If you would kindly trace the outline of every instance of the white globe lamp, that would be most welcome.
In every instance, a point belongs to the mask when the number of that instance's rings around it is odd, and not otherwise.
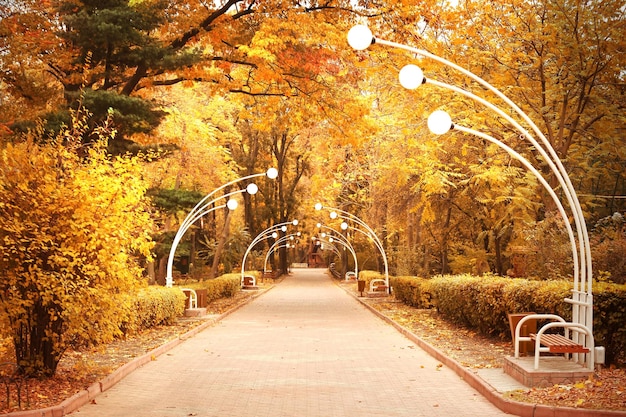
[[[429,129],[433,134],[441,135],[447,132],[453,128],[452,120],[448,113],[442,110],[437,110],[431,114],[428,118],[427,123]]]
[[[365,50],[373,43],[374,39],[373,35],[371,31],[367,26],[363,25],[356,25],[350,29],[347,36],[349,45],[356,50]]]

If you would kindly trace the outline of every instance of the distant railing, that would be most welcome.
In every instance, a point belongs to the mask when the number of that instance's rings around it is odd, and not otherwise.
[[[340,279],[341,278],[341,274],[340,272],[336,270],[335,263],[331,263],[329,266],[329,270],[335,277],[336,278]]]

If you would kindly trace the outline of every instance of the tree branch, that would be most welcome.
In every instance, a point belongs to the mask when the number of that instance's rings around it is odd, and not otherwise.
[[[210,32],[212,23],[217,19],[226,13],[232,7],[244,0],[229,0],[220,8],[216,10],[212,13],[197,26],[199,27],[195,27],[186,32],[180,37],[172,42],[170,46],[175,49],[179,49],[183,47],[194,37],[200,33],[201,29],[203,29]]]

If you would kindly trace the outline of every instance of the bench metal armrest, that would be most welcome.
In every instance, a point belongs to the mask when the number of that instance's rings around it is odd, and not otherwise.
[[[181,288],[181,289],[185,294],[189,293],[190,294],[189,298],[189,302],[188,309],[197,308],[197,294],[195,290],[190,288]]]
[[[561,317],[557,315],[551,314],[529,314],[521,319],[517,324],[515,330],[514,340],[515,354],[514,353],[515,358],[519,358],[519,343],[522,341],[531,341],[531,337],[526,337],[520,336],[521,329],[524,323],[529,320],[554,320],[560,322],[565,323],[565,320]]]
[[[539,362],[539,354],[541,350],[540,347],[541,336],[548,330],[552,328],[564,328],[565,337],[569,339],[569,330],[571,329],[574,331],[586,334],[588,339],[585,347],[589,349],[589,356],[588,366],[590,370],[594,370],[594,360],[595,342],[592,333],[587,326],[578,323],[564,322],[553,322],[545,325],[537,332],[535,343],[535,359],[534,368],[538,370]]]
[[[370,292],[373,292],[375,287],[376,287],[381,284],[386,287],[386,281],[383,279],[374,279],[370,281]]]
[[[519,335],[523,324],[529,320],[553,320],[553,322],[546,324],[539,329],[535,341],[535,361],[534,368],[538,370],[540,353],[548,348],[542,348],[540,344],[541,335],[545,333],[547,329],[556,328],[563,328],[565,332],[565,337],[569,338],[569,330],[586,334],[589,337],[585,347],[589,348],[589,369],[593,370],[594,366],[594,339],[592,333],[588,327],[578,323],[567,322],[560,316],[553,314],[531,314],[522,318],[517,324],[515,331],[515,338],[514,342],[515,348],[515,358],[519,358],[519,343],[522,341],[530,341],[531,337],[523,337]]]

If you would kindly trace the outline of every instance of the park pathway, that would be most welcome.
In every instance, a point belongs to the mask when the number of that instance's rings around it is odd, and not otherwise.
[[[274,288],[205,330],[132,373],[118,384],[72,414],[76,417],[171,417],[203,416],[238,417],[318,416],[322,417],[399,416],[423,417],[442,416],[486,417],[506,415],[481,396],[449,369],[443,366],[333,283],[324,269],[295,269],[292,274]]]

